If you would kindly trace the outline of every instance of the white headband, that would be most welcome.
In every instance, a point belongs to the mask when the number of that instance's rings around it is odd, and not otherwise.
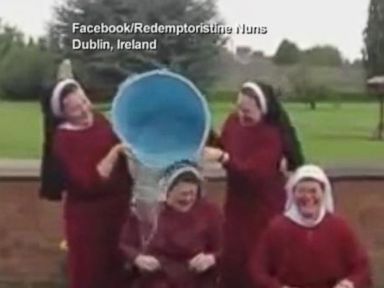
[[[184,173],[189,172],[193,173],[200,181],[203,181],[200,171],[196,168],[192,166],[188,165],[177,169],[170,174],[172,175],[166,176],[165,176],[161,179],[159,183],[160,189],[160,198],[161,202],[166,200],[166,196],[170,187],[177,177]]]
[[[50,103],[51,104],[51,108],[54,115],[59,118],[63,116],[63,113],[61,108],[61,104],[60,95],[65,86],[69,84],[73,84],[81,88],[80,84],[75,80],[73,79],[67,79],[60,81],[54,88]]]
[[[263,91],[259,85],[253,82],[245,82],[242,86],[242,88],[248,88],[253,90],[257,97],[259,101],[261,110],[264,115],[266,114],[268,110],[266,97]]]
[[[332,190],[330,182],[324,171],[319,167],[315,165],[304,165],[296,170],[296,171],[290,178],[287,183],[286,188],[287,196],[287,200],[285,208],[285,215],[292,220],[300,225],[308,227],[312,227],[320,223],[327,212],[334,213],[334,203],[332,194]],[[307,178],[313,179],[318,181],[324,185],[324,196],[322,206],[322,211],[318,219],[317,219],[311,223],[305,222],[300,215],[294,202],[293,192],[297,184],[302,180]]]

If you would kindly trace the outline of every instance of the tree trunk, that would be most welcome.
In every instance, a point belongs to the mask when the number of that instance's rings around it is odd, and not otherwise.
[[[310,100],[309,103],[311,111],[312,110],[316,110],[316,101],[314,100]]]

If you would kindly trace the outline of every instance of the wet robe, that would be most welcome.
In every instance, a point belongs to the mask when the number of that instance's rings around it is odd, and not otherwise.
[[[216,287],[217,279],[217,270],[215,266],[202,273],[198,273],[190,270],[188,266],[188,262],[199,253],[213,253],[219,262],[221,250],[221,238],[222,218],[217,207],[203,200],[199,200],[187,213],[179,212],[170,207],[165,204],[159,216],[157,230],[149,244],[145,248],[140,235],[140,226],[136,217],[132,216],[128,218],[121,235],[120,246],[130,266],[135,269],[138,276],[136,283],[133,287],[146,288],[211,288]],[[133,265],[134,260],[140,253],[153,256],[159,260],[161,264],[161,270],[156,272],[139,272],[137,268]]]
[[[82,130],[70,130],[58,128],[55,134],[53,150],[54,155],[64,175],[64,182],[66,194],[64,207],[65,233],[69,249],[68,264],[70,288],[117,288],[122,286],[123,268],[122,257],[119,253],[118,246],[118,241],[120,230],[124,221],[130,198],[131,180],[127,170],[127,166],[123,157],[117,163],[108,181],[101,179],[96,169],[97,164],[105,157],[110,150],[118,141],[113,133],[109,123],[103,116],[96,114],[92,127]]]
[[[222,275],[222,287],[251,287],[251,282],[247,268],[247,263],[253,246],[257,241],[270,220],[276,215],[282,212],[285,203],[284,178],[279,169],[280,162],[283,156],[282,142],[278,129],[264,122],[259,123],[254,126],[246,127],[240,126],[238,115],[232,114],[224,125],[220,140],[222,148],[230,154],[230,161],[225,166],[227,173],[227,191],[225,208],[224,245]]]
[[[313,228],[302,227],[285,216],[278,216],[267,229],[254,253],[250,267],[255,287],[266,288],[280,288],[285,285],[298,288],[333,288],[340,281],[346,278],[354,283],[354,288],[370,288],[370,270],[366,253],[351,229],[343,219],[333,214],[327,214],[321,223]]]

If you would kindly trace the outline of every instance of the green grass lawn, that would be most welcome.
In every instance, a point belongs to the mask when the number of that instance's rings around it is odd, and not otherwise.
[[[371,137],[377,122],[378,105],[353,103],[344,104],[338,108],[331,104],[320,104],[317,111],[312,111],[302,104],[291,104],[285,104],[295,124],[306,155],[309,161],[323,164],[344,165],[380,165],[384,160],[384,142],[372,141]],[[38,158],[40,154],[40,145],[42,137],[40,109],[37,103],[13,103],[0,101],[0,114],[1,118],[0,125],[0,158]],[[227,103],[213,103],[211,106],[214,125],[218,130],[232,106]]]
[[[40,154],[42,134],[42,120],[40,114],[40,108],[38,103],[16,103],[0,101],[0,158],[38,158]]]

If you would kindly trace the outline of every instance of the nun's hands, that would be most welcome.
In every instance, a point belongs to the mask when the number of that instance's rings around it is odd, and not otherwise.
[[[229,159],[229,154],[222,150],[218,148],[209,147],[205,147],[203,151],[203,159],[207,161],[213,161],[222,163],[226,163]]]
[[[97,171],[99,175],[102,179],[108,179],[113,169],[114,163],[112,163],[111,159],[110,159],[106,157],[105,158],[101,160],[97,166]]]
[[[279,169],[282,174],[288,179],[293,174],[291,173],[293,172],[289,171],[288,166],[288,160],[284,157],[283,157],[280,162],[280,166]]]
[[[216,264],[216,260],[214,256],[215,255],[209,254],[201,253],[197,255],[189,261],[189,265],[190,269],[195,271],[199,273],[203,272],[207,270]]]
[[[354,286],[353,282],[347,279],[345,279],[341,281],[333,288],[354,288]]]
[[[220,149],[209,147],[205,147],[203,150],[203,159],[206,161],[217,161],[217,160],[220,156],[222,151]]]
[[[120,143],[115,146],[117,150],[118,153],[127,157],[131,159],[133,159],[133,154],[132,150],[129,147],[124,144]]]
[[[284,156],[280,161],[280,167],[279,167],[281,172],[283,172],[285,174],[288,170],[288,162],[286,158]]]
[[[160,269],[161,267],[160,262],[154,257],[153,256],[140,254],[135,258],[134,263],[139,269],[145,271],[149,272],[153,272]]]
[[[97,170],[101,178],[106,179],[108,179],[119,157],[123,150],[124,145],[120,144],[116,144],[118,145],[113,146],[107,155],[101,160],[97,166]]]

